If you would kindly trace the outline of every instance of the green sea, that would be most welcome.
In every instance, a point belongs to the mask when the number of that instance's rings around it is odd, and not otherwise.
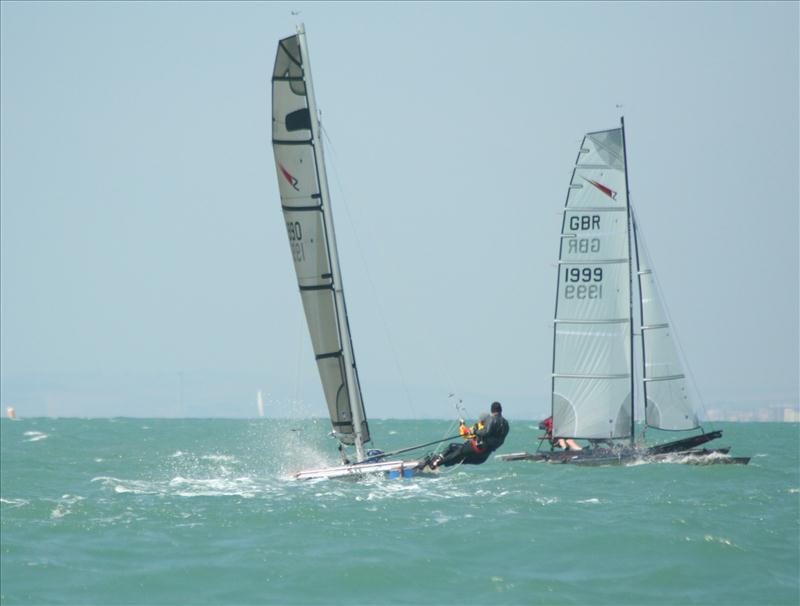
[[[670,463],[594,468],[490,460],[483,465],[453,467],[437,478],[299,482],[288,479],[290,471],[337,461],[326,421],[257,420],[73,419],[36,418],[2,422],[0,603],[5,604],[743,604],[799,604],[800,595],[800,424],[718,423],[725,435],[714,444],[732,446],[732,455],[753,457],[750,465],[693,466]],[[443,437],[451,424],[446,421],[370,420],[375,445],[388,450]],[[536,422],[511,419],[511,432],[500,453],[534,448]]]

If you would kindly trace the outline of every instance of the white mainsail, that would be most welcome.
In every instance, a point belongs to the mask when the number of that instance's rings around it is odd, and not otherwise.
[[[690,430],[699,427],[699,421],[689,392],[684,370],[661,298],[650,260],[644,248],[639,246],[641,235],[633,220],[636,247],[641,308],[641,328],[644,365],[643,372],[643,390],[645,405],[645,421],[648,426],[665,430]]]
[[[363,446],[370,438],[360,389],[347,318],[328,190],[320,131],[312,85],[304,28],[300,26],[296,35],[285,38],[279,42],[272,79],[272,139],[283,212],[307,322],[334,433],[342,443],[356,446],[358,460],[364,459]]]
[[[676,462],[748,464],[750,457],[719,458],[729,449],[709,450],[696,448],[723,435],[721,430],[702,431],[688,388],[676,342],[630,205],[624,124],[621,119],[621,128],[589,133],[583,139],[574,168],[564,209],[559,256],[554,331],[552,379],[552,431],[539,439],[551,445],[549,452],[515,453],[496,457],[508,461],[533,460],[584,465],[612,465],[677,456]],[[703,433],[650,446],[634,440],[635,385],[644,402],[645,427],[675,431],[700,429]],[[639,329],[642,364],[634,364],[634,329]],[[589,449],[561,442],[555,438],[580,438],[590,440]],[[612,441],[630,439],[630,448]],[[635,266],[637,281],[632,280]]]
[[[554,334],[552,394],[553,436],[595,439],[623,438],[632,436],[632,335],[629,218],[623,130],[619,128],[587,134],[583,139],[575,165],[564,210],[559,259]]]
[[[633,376],[641,378],[646,426],[667,430],[689,430],[698,428],[699,424],[677,348],[646,251],[640,246],[641,236],[636,226],[628,196],[624,124],[620,128],[586,134],[579,152],[565,205],[561,240],[554,334],[552,406],[554,436],[594,439],[611,439],[633,437]],[[637,297],[643,359],[642,369],[635,373],[633,359],[633,302]],[[632,275],[635,260],[638,289],[633,292]]]

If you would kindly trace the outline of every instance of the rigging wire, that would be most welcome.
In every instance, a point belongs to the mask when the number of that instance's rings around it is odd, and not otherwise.
[[[396,349],[392,340],[384,314],[377,293],[356,228],[338,172],[336,164],[337,154],[330,136],[320,120],[320,128],[329,145],[331,152],[331,163],[334,175],[349,222],[353,231],[355,243],[363,264],[377,313],[383,328],[404,393],[412,414],[416,417],[417,413],[400,364]]]
[[[301,394],[301,381],[302,359],[304,344],[303,332],[305,329],[305,320],[303,314],[300,314],[300,328],[298,342],[298,349],[295,376],[295,385],[293,406],[297,407],[299,405]]]

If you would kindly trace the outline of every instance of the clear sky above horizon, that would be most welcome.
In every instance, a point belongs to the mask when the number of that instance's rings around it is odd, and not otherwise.
[[[669,3],[0,3],[0,403],[28,409],[21,414],[253,415],[256,388],[268,393],[268,409],[325,413],[286,238],[270,141],[270,78],[277,42],[305,22],[317,97],[328,136],[326,155],[349,316],[368,415],[453,417],[453,392],[474,416],[498,398],[512,417],[535,417],[549,406],[553,313],[560,216],[578,147],[584,132],[615,127],[625,114],[631,197],[686,357],[708,407],[729,402],[798,401],[799,120],[798,9],[797,2]]]

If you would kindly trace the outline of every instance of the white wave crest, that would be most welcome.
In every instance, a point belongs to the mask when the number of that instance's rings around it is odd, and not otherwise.
[[[169,488],[176,490],[175,494],[186,497],[207,496],[241,496],[247,498],[254,497],[258,491],[251,477],[242,477],[230,479],[222,478],[196,479],[178,476],[169,481]]]
[[[71,507],[77,503],[85,499],[84,497],[66,494],[61,497],[60,501],[54,510],[50,514],[51,519],[60,519],[72,513]]]
[[[92,478],[91,482],[100,482],[104,485],[112,489],[115,493],[122,494],[130,493],[137,494],[159,494],[163,492],[159,487],[157,483],[145,481],[130,480],[126,480],[105,476]]]
[[[49,435],[42,432],[34,431],[29,431],[22,434],[29,437],[28,442],[34,442],[39,441],[45,439],[49,437]]]
[[[0,497],[0,504],[6,505],[11,508],[17,508],[29,504],[29,501],[22,499],[8,499]]]

